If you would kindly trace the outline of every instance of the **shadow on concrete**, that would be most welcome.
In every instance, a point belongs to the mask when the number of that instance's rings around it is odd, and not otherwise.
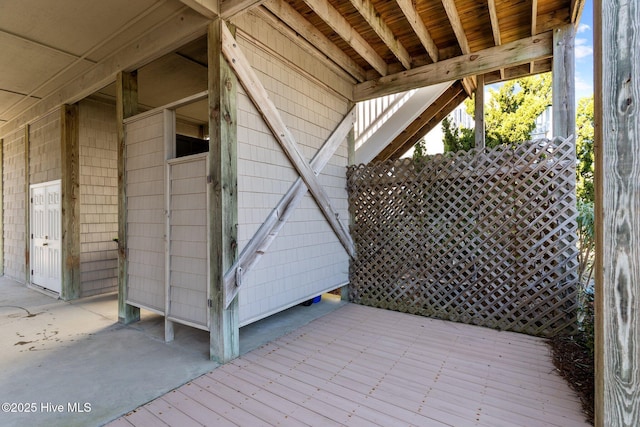
[[[0,426],[98,426],[116,418],[161,395],[217,367],[209,358],[209,332],[175,324],[175,341],[164,343],[164,317],[142,310],[141,321],[126,326],[117,323],[117,296],[112,294],[67,302],[53,299],[6,278],[0,279],[0,402],[14,404],[8,408],[17,412],[0,412]],[[241,353],[247,352],[291,331],[343,305],[338,299],[327,298],[320,303],[309,307],[297,306],[259,322],[243,327],[240,332]]]

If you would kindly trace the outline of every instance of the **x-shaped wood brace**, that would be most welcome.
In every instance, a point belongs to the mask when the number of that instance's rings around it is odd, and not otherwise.
[[[252,268],[266,251],[308,190],[311,194],[348,254],[353,258],[355,254],[354,244],[347,230],[334,210],[328,196],[320,184],[317,177],[352,128],[355,118],[355,109],[352,109],[330,137],[316,154],[309,164],[298,149],[295,139],[286,126],[275,106],[269,98],[267,92],[226,26],[222,24],[222,52],[235,74],[276,139],[300,176],[281,200],[243,250],[234,264],[224,275],[225,306],[228,307],[237,294],[242,283],[242,276]]]

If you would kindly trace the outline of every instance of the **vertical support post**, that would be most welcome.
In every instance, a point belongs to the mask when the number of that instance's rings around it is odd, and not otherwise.
[[[353,127],[352,127],[347,136],[348,164],[349,166],[354,165],[356,161],[355,154],[355,133]],[[341,300],[349,302],[349,283],[341,288]],[[349,232],[351,232],[354,220],[353,216],[349,213]],[[348,112],[353,108],[353,103],[350,102],[348,106]],[[352,261],[350,257],[349,261],[350,265]]]
[[[79,111],[78,104],[72,105],[62,105],[61,110],[61,209],[62,214],[61,243],[61,299],[70,300],[80,297],[80,223],[79,176]]]
[[[4,170],[4,139],[0,139],[0,276],[4,276],[4,209],[3,196],[4,194],[3,176]]]
[[[165,342],[170,342],[174,340],[174,322],[168,319],[171,313],[171,214],[171,168],[168,162],[169,159],[175,158],[176,146],[176,119],[174,110],[164,110],[163,114],[165,146],[165,173],[164,177],[165,187],[165,279],[165,309],[164,313],[165,337]]]
[[[640,124],[639,115],[640,93],[640,53],[638,46],[637,22],[640,22],[640,6],[635,1],[610,1],[596,0],[594,4],[595,42],[595,197],[596,259],[595,326],[595,427],[640,426]]]
[[[575,103],[575,57],[574,50],[575,28],[573,24],[567,24],[559,28],[553,30],[552,96],[553,118],[552,116],[553,137],[559,136],[565,138],[575,134],[576,122],[575,118],[576,114]]]
[[[126,303],[128,290],[127,281],[127,210],[125,187],[126,183],[125,168],[125,143],[124,120],[138,113],[138,93],[137,72],[121,72],[117,74],[116,85],[116,118],[118,142],[118,151],[117,155],[118,163],[118,318],[120,323],[128,324],[140,319],[140,309]]]
[[[222,25],[227,25],[219,18],[211,22],[208,29],[209,116],[210,144],[208,160],[210,183],[207,190],[210,203],[208,220],[209,234],[210,300],[209,306],[210,326],[210,358],[220,363],[225,363],[239,356],[239,328],[238,297],[225,309],[224,274],[233,264],[237,255],[237,217],[238,213],[237,196],[237,109],[236,104],[237,80],[234,73],[222,55]]]
[[[479,151],[485,149],[485,131],[484,108],[484,75],[477,75],[477,86],[475,94],[475,148]]]
[[[27,123],[24,130],[24,183],[25,207],[24,211],[25,249],[25,254],[24,258],[25,262],[25,283],[29,285],[31,280],[30,267],[30,251],[31,247],[30,220],[31,207],[30,196],[30,142],[30,127]]]

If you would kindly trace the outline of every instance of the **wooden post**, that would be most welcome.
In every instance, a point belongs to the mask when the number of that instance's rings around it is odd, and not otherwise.
[[[3,180],[4,164],[3,162],[4,158],[4,139],[0,139],[0,276],[4,275],[4,211],[3,204],[4,196],[4,184],[3,186],[4,178]]]
[[[24,249],[25,257],[24,255],[25,263],[25,283],[30,285],[30,253],[31,245],[30,222],[30,212],[31,208],[30,197],[30,143],[29,145],[30,137],[30,125],[26,124],[24,131],[24,190],[25,204],[24,215],[25,245]]]
[[[62,214],[61,243],[61,299],[70,300],[80,297],[80,210],[79,187],[79,111],[78,104],[72,105],[62,105],[61,110],[61,209]]]
[[[353,127],[352,127],[347,136],[348,161],[348,165],[350,166],[355,164],[355,133]],[[341,300],[345,301],[349,301],[349,283],[341,288]],[[351,233],[353,223],[354,219],[350,212],[349,214],[349,232]],[[350,103],[349,106],[350,110],[354,104]],[[350,258],[349,260],[350,264],[354,261]],[[357,253],[354,255],[357,256]]]
[[[210,144],[208,160],[210,177],[207,191],[210,203],[208,219],[209,227],[210,311],[210,358],[219,363],[225,363],[239,356],[239,320],[237,295],[225,310],[224,274],[232,266],[237,255],[237,217],[238,213],[237,196],[237,117],[236,103],[237,81],[234,73],[228,65],[222,54],[222,26],[226,24],[220,19],[214,19],[208,29],[209,116]]]
[[[124,119],[137,114],[138,106],[138,95],[137,72],[119,72],[116,81],[116,115],[118,142],[118,266],[118,317],[120,323],[128,324],[140,320],[140,309],[126,303],[128,290],[127,281],[127,210],[125,186],[126,182],[125,169],[125,144]]]
[[[475,94],[475,148],[478,150],[484,150],[485,146],[485,131],[484,108],[484,75],[482,74],[476,76],[477,82],[477,86]]]
[[[566,138],[575,134],[576,121],[575,120],[575,79],[574,50],[575,28],[573,24],[568,24],[553,30],[552,100],[553,116],[552,121],[553,131],[552,136]]]
[[[640,101],[640,52],[638,48],[637,25],[640,20],[640,8],[637,2],[596,0],[594,4],[595,92],[595,167],[596,273],[595,312],[596,326],[595,359],[595,427],[640,426],[640,121],[638,108]]]

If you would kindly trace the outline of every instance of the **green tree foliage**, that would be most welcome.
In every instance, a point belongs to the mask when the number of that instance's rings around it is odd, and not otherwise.
[[[412,157],[414,161],[423,161],[426,157],[426,143],[424,138],[421,138],[414,146],[414,150],[413,155]]]
[[[524,78],[507,82],[497,90],[491,89],[485,109],[486,145],[491,147],[503,144],[511,145],[530,139],[531,132],[535,129],[535,120],[551,103],[551,73]]]
[[[576,152],[578,161],[577,168],[577,192],[578,198],[587,203],[594,201],[594,186],[593,182],[594,172],[594,154],[593,150],[594,138],[594,100],[593,96],[579,99],[576,114],[576,127],[577,131],[576,140]]]
[[[444,150],[446,152],[468,151],[474,147],[475,139],[474,130],[462,127],[456,128],[447,117],[442,122]]]
[[[489,89],[489,94],[485,109],[485,141],[488,148],[503,144],[513,145],[530,139],[531,132],[535,129],[535,120],[551,103],[551,73],[546,73],[540,75],[523,78],[506,82],[497,89]],[[445,151],[457,151],[457,149],[468,149],[473,146],[474,134],[473,129],[451,129],[451,124],[443,122]],[[466,101],[467,113],[474,116],[474,101],[471,99]],[[471,138],[471,144],[467,143],[467,138]],[[450,132],[446,133],[448,127]]]

